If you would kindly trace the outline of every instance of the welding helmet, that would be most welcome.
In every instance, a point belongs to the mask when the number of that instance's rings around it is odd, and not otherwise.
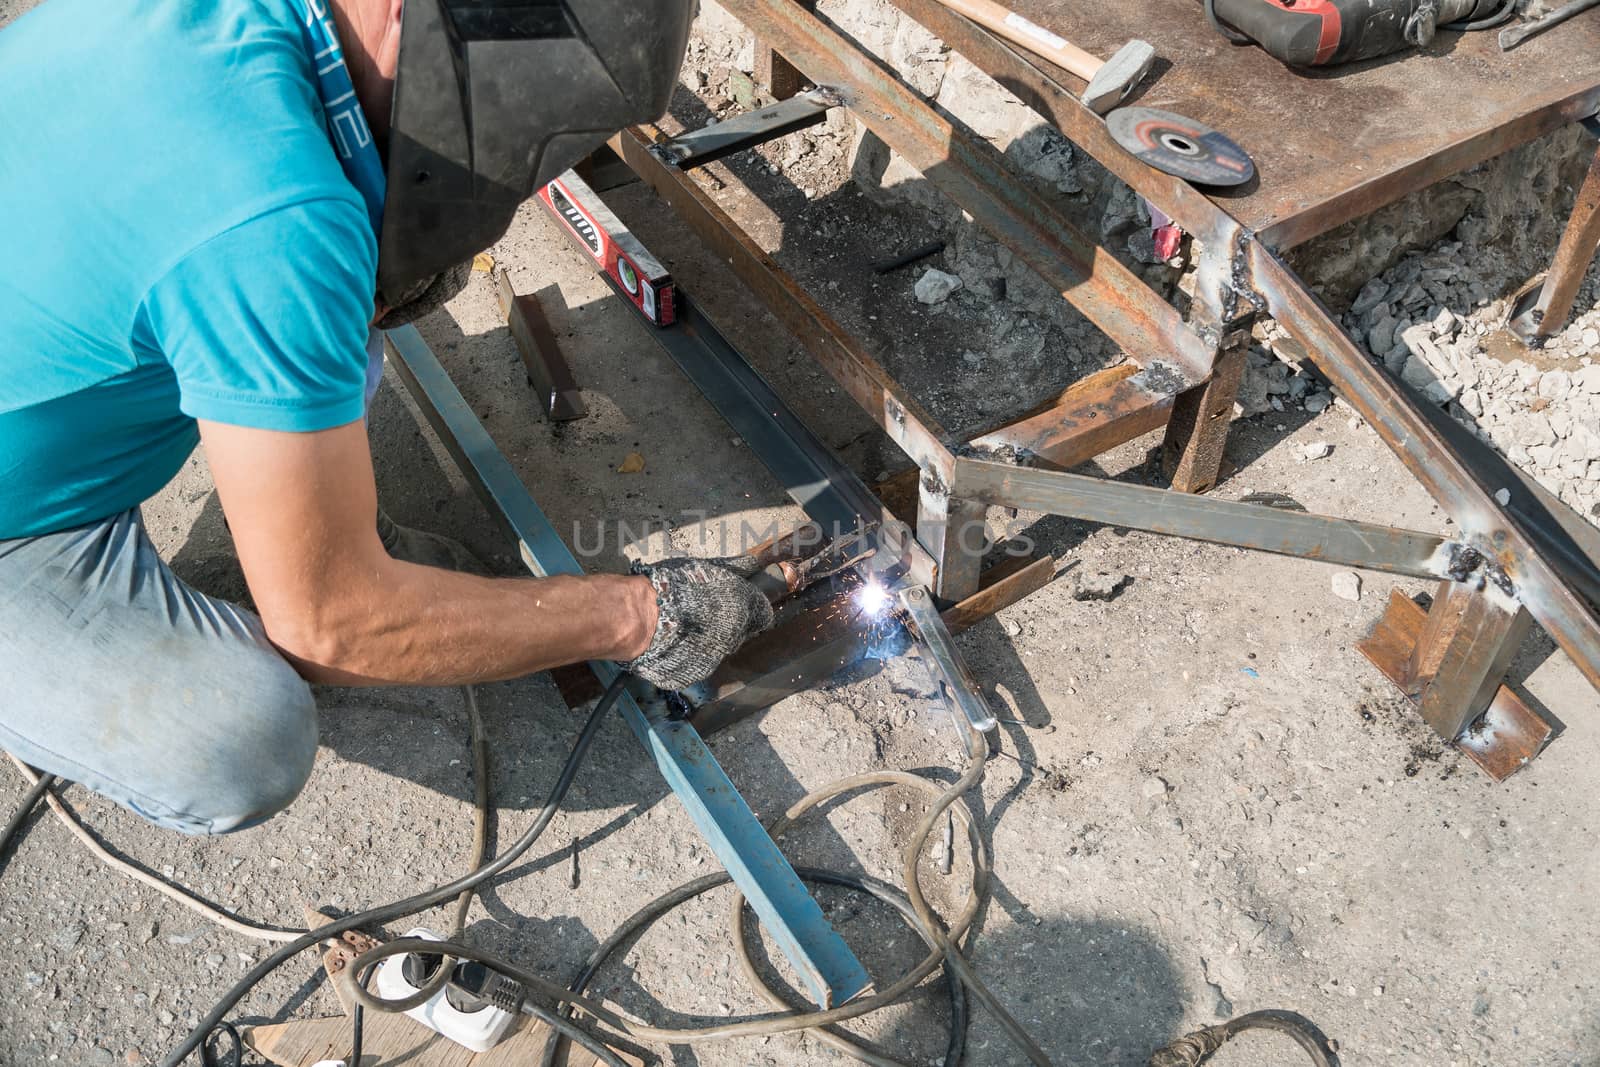
[[[413,301],[443,276],[464,273],[461,265],[505,234],[519,205],[626,125],[654,120],[665,112],[682,62],[695,0],[405,0],[386,156],[387,185],[379,253],[378,288],[380,301],[395,308]]]

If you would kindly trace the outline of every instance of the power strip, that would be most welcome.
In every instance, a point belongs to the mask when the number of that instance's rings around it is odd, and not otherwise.
[[[403,1013],[450,1040],[474,1052],[486,1052],[500,1042],[516,1020],[516,1015],[447,985],[426,1002]],[[430,958],[409,953],[388,957],[379,964],[374,978],[375,992],[384,999],[398,999],[415,994],[432,976],[441,961],[439,957]],[[407,931],[406,937],[440,941],[441,936],[423,927]],[[473,964],[457,964],[458,968]]]

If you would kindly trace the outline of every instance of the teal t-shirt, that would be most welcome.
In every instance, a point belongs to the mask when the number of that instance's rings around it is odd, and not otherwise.
[[[363,417],[367,326],[373,312],[376,242],[363,202],[334,155],[294,0],[49,0],[0,32],[0,540],[84,525],[135,506],[159,490],[179,469],[199,439],[195,419],[282,431],[315,431]]]

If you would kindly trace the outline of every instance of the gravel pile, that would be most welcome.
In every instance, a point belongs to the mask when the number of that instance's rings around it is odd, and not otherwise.
[[[1592,271],[1581,291],[1570,324],[1540,350],[1524,347],[1503,328],[1511,291],[1524,275],[1498,255],[1455,239],[1407,256],[1362,288],[1342,321],[1351,334],[1364,343],[1373,360],[1469,428],[1591,521],[1600,517],[1600,283],[1600,272]],[[1334,402],[1327,389],[1302,362],[1306,353],[1273,322],[1258,327],[1239,401],[1242,416],[1295,408],[1318,414]]]

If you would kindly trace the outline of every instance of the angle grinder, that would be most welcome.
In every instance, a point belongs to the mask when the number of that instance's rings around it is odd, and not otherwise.
[[[1217,31],[1234,43],[1253,43],[1287,65],[1301,67],[1336,65],[1381,57],[1413,47],[1427,47],[1439,30],[1478,30],[1493,27],[1511,18],[1516,0],[1202,0],[1207,18]]]

